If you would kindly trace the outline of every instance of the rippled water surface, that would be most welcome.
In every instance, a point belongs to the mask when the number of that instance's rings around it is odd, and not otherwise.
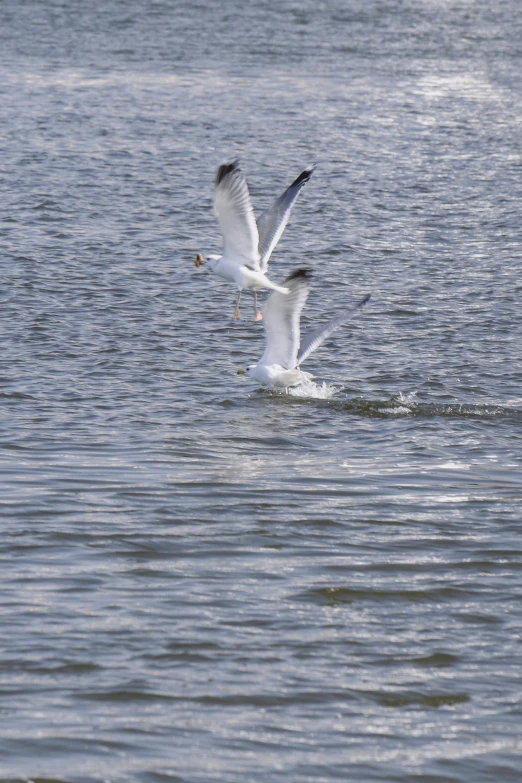
[[[0,188],[1,305],[0,434],[1,497],[0,780],[72,783],[103,781],[150,783],[381,781],[401,783],[473,783],[522,780],[520,645],[522,626],[521,554],[522,370],[521,366],[522,22],[516,0],[392,0],[256,3],[103,2],[71,3],[7,0],[0,8]],[[372,291],[372,300],[358,318],[338,332],[306,363],[316,382],[292,394],[264,391],[234,372],[258,359],[263,349],[263,327],[252,320],[251,297],[245,294],[242,321],[233,322],[234,290],[194,264],[195,253],[219,251],[220,237],[212,206],[214,167],[232,155],[240,156],[256,209],[263,210],[311,161],[319,164],[271,261],[274,280],[304,263],[315,272],[302,327],[317,323]]]

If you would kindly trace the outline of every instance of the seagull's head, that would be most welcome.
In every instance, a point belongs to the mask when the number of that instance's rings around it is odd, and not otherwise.
[[[195,264],[196,268],[205,265],[212,271],[214,271],[217,264],[222,256],[212,254],[208,255],[204,255],[199,252],[196,257]]]
[[[251,365],[244,369],[238,369],[236,372],[237,375],[246,375],[250,377],[252,377],[257,365]]]

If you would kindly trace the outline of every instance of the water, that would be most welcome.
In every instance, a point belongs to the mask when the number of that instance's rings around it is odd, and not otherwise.
[[[520,362],[521,132],[521,20],[515,0],[458,2],[404,0],[205,4],[118,2],[67,4],[30,1],[3,3],[0,36],[2,345],[0,434],[2,482],[0,701],[0,781],[68,782],[348,781],[429,783],[521,780],[520,725],[522,370]],[[234,371],[259,359],[264,336],[246,297],[242,322],[232,323],[235,292],[194,265],[195,253],[220,250],[219,230],[212,212],[212,180],[217,163],[239,154],[257,209],[264,209],[308,163],[319,163],[272,261],[272,276],[278,280],[300,264],[314,268],[314,283],[303,320],[304,329],[373,291],[370,305],[306,362],[318,385],[292,395],[261,390]]]

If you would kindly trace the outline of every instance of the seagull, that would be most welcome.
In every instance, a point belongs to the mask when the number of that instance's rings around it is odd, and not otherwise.
[[[236,283],[239,291],[233,318],[237,320],[240,316],[239,306],[242,290],[246,288],[254,288],[254,315],[256,322],[263,319],[257,304],[257,288],[269,288],[281,294],[287,294],[287,289],[274,283],[267,277],[268,261],[286,226],[293,206],[302,188],[311,177],[314,167],[305,169],[267,211],[261,214],[256,222],[246,181],[239,167],[238,160],[221,164],[217,170],[214,201],[215,209],[224,239],[224,252],[222,256],[197,254],[195,264],[197,268],[205,263],[219,276]]]
[[[300,366],[330,335],[336,328],[351,319],[354,314],[369,301],[371,294],[366,295],[354,307],[307,334],[300,341],[300,317],[309,293],[310,269],[300,268],[293,272],[283,282],[290,292],[285,297],[278,292],[271,294],[266,304],[264,325],[266,336],[266,346],[263,355],[257,364],[251,365],[246,370],[238,370],[237,374],[246,374],[265,386],[278,387],[288,387],[297,386],[313,377],[310,373],[301,371]]]

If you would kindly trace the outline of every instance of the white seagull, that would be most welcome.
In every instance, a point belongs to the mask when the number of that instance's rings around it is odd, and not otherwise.
[[[237,160],[219,165],[216,175],[214,205],[224,240],[224,251],[223,256],[196,254],[196,268],[206,262],[210,268],[220,276],[236,283],[239,293],[233,318],[240,318],[239,306],[242,290],[246,288],[254,288],[254,312],[255,320],[262,320],[262,315],[257,306],[257,288],[270,288],[282,294],[287,294],[287,289],[274,283],[267,277],[268,261],[286,226],[293,206],[301,189],[311,177],[314,167],[305,169],[276,201],[270,209],[260,215],[257,223],[251,203],[248,187]]]
[[[297,269],[286,278],[284,284],[289,290],[288,295],[284,296],[277,292],[271,294],[266,304],[264,325],[266,336],[266,347],[263,355],[257,364],[248,366],[245,373],[265,386],[282,387],[296,386],[313,377],[310,373],[300,371],[300,366],[314,350],[318,348],[330,335],[334,329],[348,321],[355,313],[369,301],[371,294],[367,295],[348,311],[305,335],[301,343],[300,336],[300,318],[302,310],[309,294],[310,271],[306,269]],[[245,370],[238,370],[237,374],[244,374]]]

